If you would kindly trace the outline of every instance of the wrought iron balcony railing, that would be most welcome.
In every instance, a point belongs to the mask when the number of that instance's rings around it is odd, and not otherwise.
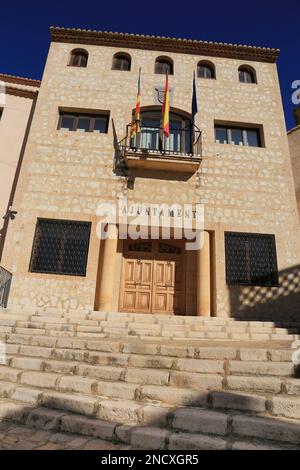
[[[195,126],[193,128],[185,128],[181,129],[177,128],[170,128],[170,134],[168,138],[164,136],[162,128],[158,127],[141,126],[141,132],[132,137],[130,131],[131,125],[129,124],[126,129],[126,136],[119,144],[124,158],[127,153],[139,153],[152,155],[157,157],[161,156],[162,157],[179,157],[201,159],[202,153],[202,138],[201,131]]]

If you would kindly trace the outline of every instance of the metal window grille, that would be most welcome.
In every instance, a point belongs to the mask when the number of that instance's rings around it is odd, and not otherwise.
[[[258,234],[231,232],[225,232],[225,239],[226,275],[226,282],[230,285],[276,286],[278,285],[278,274],[276,250],[275,235]]]
[[[74,221],[43,219],[38,219],[34,239],[29,271],[33,272],[59,274],[79,276],[86,276],[86,271],[91,225],[91,223]]]
[[[0,308],[6,308],[7,306],[9,294],[11,283],[12,278],[12,274],[2,267],[0,265]]]

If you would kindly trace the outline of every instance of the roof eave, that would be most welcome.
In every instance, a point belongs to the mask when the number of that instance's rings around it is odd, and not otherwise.
[[[6,82],[7,83],[11,83],[19,85],[29,86],[36,87],[40,87],[42,81],[29,78],[21,77],[8,74],[0,73],[0,81]]]
[[[50,27],[51,39],[54,42],[59,42],[79,44],[88,44],[115,47],[142,49],[172,52],[220,57],[233,58],[238,59],[274,63],[276,62],[279,54],[279,49],[275,49],[243,45],[222,43],[207,41],[143,35],[102,31],[87,30],[56,27]]]

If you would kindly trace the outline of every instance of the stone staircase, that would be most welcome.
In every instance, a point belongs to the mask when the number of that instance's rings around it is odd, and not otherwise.
[[[0,366],[0,419],[13,421],[31,427],[94,437],[121,444],[133,449],[199,450],[204,449],[300,449],[300,375],[297,366],[292,363],[292,343],[299,338],[300,324],[236,321],[231,319],[96,312],[63,312],[56,310],[7,309],[0,311],[0,338],[6,345],[6,363]]]

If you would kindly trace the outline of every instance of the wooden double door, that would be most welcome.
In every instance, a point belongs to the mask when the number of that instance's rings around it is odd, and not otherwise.
[[[124,244],[122,275],[120,298],[120,311],[154,313],[185,314],[185,272],[184,251],[183,242],[175,240],[165,240],[139,241],[127,240]]]

